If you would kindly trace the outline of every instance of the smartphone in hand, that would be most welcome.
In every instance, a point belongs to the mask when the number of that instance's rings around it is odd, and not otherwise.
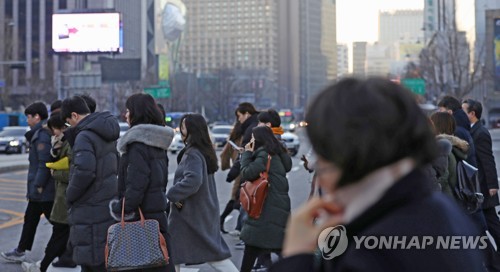
[[[231,140],[228,140],[228,143],[236,150],[241,153],[241,152],[245,151],[243,150],[245,149],[239,146]]]

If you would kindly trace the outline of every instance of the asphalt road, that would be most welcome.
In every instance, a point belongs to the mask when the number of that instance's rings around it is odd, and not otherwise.
[[[27,202],[25,197],[26,193],[26,182],[27,170],[12,172],[0,174],[0,251],[6,251],[16,247],[19,239],[22,227],[23,215]],[[288,176],[290,187],[290,194],[292,209],[294,209],[306,200],[309,192],[311,175],[303,169],[300,159],[301,154],[305,154],[309,151],[309,147],[304,138],[303,131],[296,132],[301,138],[301,149],[297,156],[293,158],[293,167]],[[51,233],[51,225],[43,218],[39,225],[35,239],[33,250],[26,255],[29,260],[36,261],[40,260],[43,256],[43,252]],[[232,184],[225,182],[227,171],[217,171],[216,176],[219,204],[221,209],[223,209],[230,196],[231,188]],[[235,249],[234,245],[240,240],[225,233],[224,237],[232,252],[232,260],[239,269],[243,251]],[[20,163],[27,159],[27,155],[8,155],[0,154],[0,166],[9,164]],[[22,270],[19,264],[6,263],[0,258],[0,272],[20,272]],[[215,271],[207,265],[194,266],[184,267],[180,270],[184,272],[199,271],[204,272]],[[225,229],[229,231],[234,229],[238,212],[234,211],[226,220]],[[173,174],[177,165],[176,160],[176,155],[169,154],[169,176],[170,182],[173,178]],[[48,271],[81,271],[78,269],[59,269],[50,267]]]

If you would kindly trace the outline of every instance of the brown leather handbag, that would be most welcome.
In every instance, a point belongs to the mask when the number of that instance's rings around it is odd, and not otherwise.
[[[251,218],[256,219],[260,217],[263,207],[265,200],[267,196],[269,184],[268,177],[271,159],[269,154],[266,169],[266,171],[261,173],[259,178],[253,181],[245,181],[241,186],[240,195],[240,199],[241,205]]]

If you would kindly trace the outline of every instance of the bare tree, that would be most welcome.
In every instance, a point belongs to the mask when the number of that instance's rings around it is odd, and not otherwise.
[[[485,50],[485,44],[476,44],[474,49],[478,52],[473,59],[472,55],[471,46],[467,40],[465,32],[457,30],[457,25],[455,20],[455,16],[451,16],[451,20],[445,20],[443,28],[435,33],[427,45],[420,53],[420,70],[422,78],[426,81],[428,92],[432,99],[437,99],[445,95],[452,95],[460,99],[472,93],[490,74],[485,68],[481,61]],[[452,14],[456,14],[454,9]]]

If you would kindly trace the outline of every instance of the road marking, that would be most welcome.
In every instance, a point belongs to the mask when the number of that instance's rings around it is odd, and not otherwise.
[[[199,271],[199,269],[193,268],[189,268],[181,267],[180,271],[183,272],[195,272]]]
[[[1,192],[0,195],[8,195],[21,196],[25,197],[26,195],[26,193],[21,193],[7,192],[3,191],[5,192]]]
[[[0,209],[0,213],[1,212],[17,216],[18,217],[24,217],[24,213],[20,212],[12,211],[13,210]]]
[[[171,181],[172,181],[175,175],[175,173],[172,173],[168,175],[168,180]]]
[[[21,192],[25,193],[26,192],[26,188],[25,186],[21,187],[13,187],[7,188],[3,186],[0,186],[0,189],[1,187],[2,191],[15,192]]]
[[[27,183],[26,181],[22,181],[10,179],[4,179],[0,178],[0,183],[10,183],[21,184],[25,185]]]
[[[16,216],[14,217],[10,220],[2,224],[0,224],[0,229],[2,229],[13,226],[18,224],[23,223],[24,219],[24,213],[16,212],[11,210],[1,209],[0,208],[0,212]]]
[[[12,174],[17,175],[24,175],[28,173],[28,171],[26,170],[22,170],[13,172],[9,173],[12,175]]]
[[[20,199],[16,198],[6,198],[0,197],[0,200],[14,201],[19,202],[26,202],[28,201],[24,198]]]
[[[13,219],[9,221],[2,224],[0,224],[0,229],[8,228],[9,227],[23,223],[24,221],[23,217],[19,218]]]
[[[294,172],[300,170],[300,167],[296,166],[294,167],[292,167],[291,172]]]
[[[5,184],[1,184],[0,187],[0,188],[4,189],[2,188],[11,189],[22,189],[26,190],[26,185],[11,184],[3,183]]]

